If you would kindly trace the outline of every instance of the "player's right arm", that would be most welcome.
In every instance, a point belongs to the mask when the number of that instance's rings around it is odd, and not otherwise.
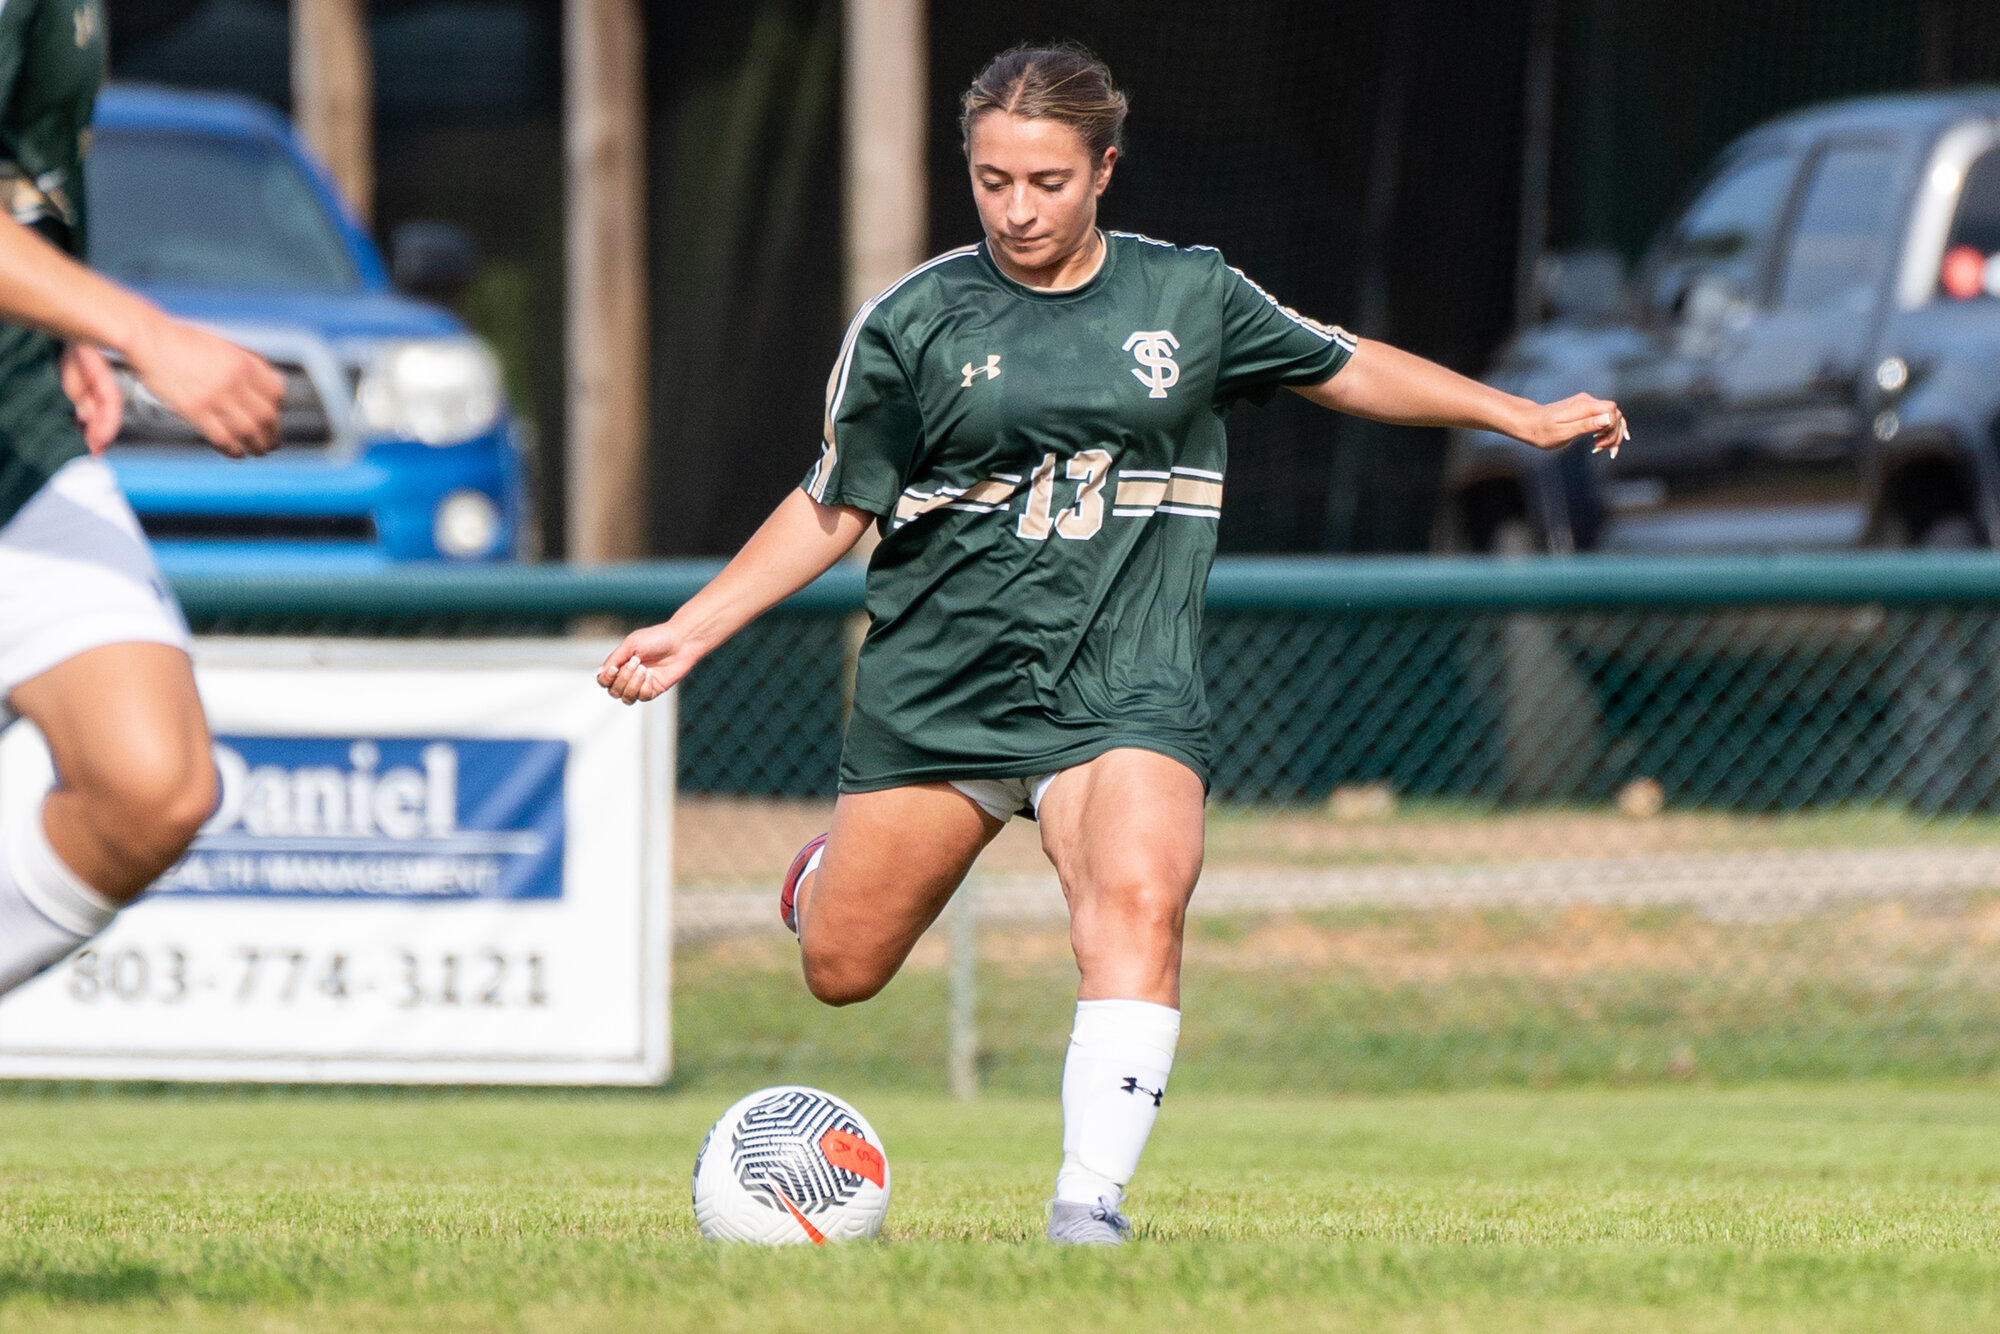
[[[602,665],[597,680],[611,695],[629,704],[652,700],[676,684],[705,656],[758,616],[801,589],[847,554],[875,518],[892,514],[924,431],[916,394],[896,352],[894,331],[878,300],[865,304],[850,326],[828,382],[820,456],[799,487],[783,501],[722,572],[666,622],[630,634]]]
[[[81,265],[29,228],[0,213],[0,317],[30,326],[78,346],[107,348],[119,352],[150,391],[199,431],[217,450],[232,457],[267,453],[276,446],[284,380],[265,360],[231,342],[173,318],[137,294]]]
[[[612,696],[628,704],[654,700],[682,679],[700,660],[758,616],[812,582],[848,553],[875,516],[856,507],[816,502],[804,489],[796,489],[785,499],[723,570],[666,622],[633,632],[608,656],[596,679]]]

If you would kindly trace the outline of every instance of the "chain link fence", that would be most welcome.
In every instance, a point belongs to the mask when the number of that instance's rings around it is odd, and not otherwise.
[[[2000,562],[1980,555],[1675,561],[1226,561],[1216,568],[1205,631],[1216,748],[1206,870],[1193,902],[1188,981],[1196,1080],[1243,1087],[1378,1088],[1595,1080],[1954,1075],[2000,1069]],[[681,694],[676,876],[683,953],[777,937],[773,889],[792,852],[829,820],[861,575],[841,569],[698,667]],[[666,615],[713,567],[673,566],[594,572],[437,573],[346,585],[186,582],[181,590],[198,629],[233,633],[458,634],[597,632]],[[1069,987],[1063,901],[1029,824],[1016,820],[986,853],[970,887],[982,973],[977,1064],[989,1084],[1034,1080],[1060,1037]],[[942,945],[912,966],[943,971]]]

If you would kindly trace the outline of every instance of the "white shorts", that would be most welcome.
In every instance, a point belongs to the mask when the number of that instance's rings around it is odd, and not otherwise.
[[[1060,770],[1046,774],[1013,778],[953,780],[950,785],[966,796],[993,818],[1004,823],[1019,815],[1038,816],[1039,806],[1050,784],[1066,770]]]
[[[67,462],[0,530],[0,727],[16,717],[8,702],[15,687],[90,649],[116,643],[153,642],[190,650],[187,625],[110,467],[94,456]]]

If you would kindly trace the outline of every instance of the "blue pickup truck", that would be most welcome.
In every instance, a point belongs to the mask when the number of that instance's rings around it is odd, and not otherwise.
[[[125,427],[107,455],[169,572],[363,571],[410,560],[500,560],[518,554],[524,504],[519,428],[507,410],[495,357],[452,313],[394,290],[380,253],[278,114],[248,99],[113,85],[99,99],[86,173],[90,262],[178,315],[217,330],[266,356],[287,377],[279,452],[239,463],[216,455],[128,374]]]

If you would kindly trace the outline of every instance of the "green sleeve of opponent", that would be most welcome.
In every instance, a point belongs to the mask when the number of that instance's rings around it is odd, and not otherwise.
[[[84,249],[82,160],[91,116],[105,61],[104,15],[101,0],[0,0],[0,208],[78,258]],[[0,525],[8,521],[65,463],[86,453],[85,442],[59,376],[60,342],[43,333],[0,319]]]
[[[27,48],[27,31],[31,13],[42,0],[0,0],[0,127],[6,126],[11,119],[7,114],[12,102]],[[11,157],[11,144],[0,138],[0,157]]]

